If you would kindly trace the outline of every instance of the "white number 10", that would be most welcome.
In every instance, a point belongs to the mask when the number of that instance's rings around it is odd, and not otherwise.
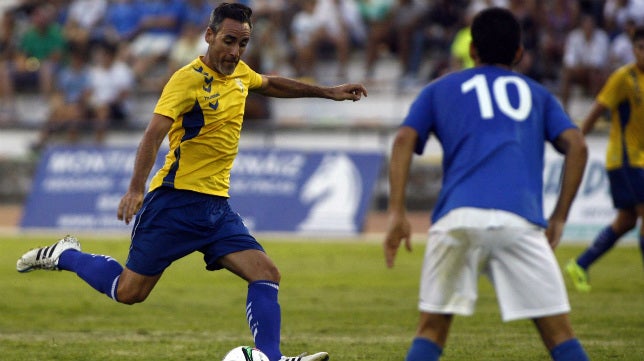
[[[532,99],[530,90],[527,84],[522,78],[515,76],[502,76],[495,79],[492,88],[495,102],[502,113],[516,121],[525,121],[531,111],[532,105]],[[472,90],[475,90],[479,105],[480,114],[483,119],[490,119],[494,117],[494,111],[492,103],[492,99],[485,76],[481,74],[477,74],[462,84],[461,89],[463,94],[467,93]],[[510,102],[508,97],[507,88],[509,84],[513,84],[516,88],[518,92],[518,106],[514,107]]]

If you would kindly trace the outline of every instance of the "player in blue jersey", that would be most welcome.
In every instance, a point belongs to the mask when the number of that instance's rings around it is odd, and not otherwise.
[[[638,27],[632,36],[633,53],[636,60],[621,67],[612,73],[598,95],[590,111],[582,124],[582,131],[586,134],[592,130],[600,116],[610,111],[611,124],[606,154],[606,166],[613,203],[617,211],[613,221],[599,232],[589,247],[575,259],[571,259],[566,265],[565,269],[578,291],[587,292],[591,290],[587,273],[590,266],[607,252],[612,249],[621,237],[636,227],[639,219],[640,225],[638,236],[640,249],[644,257],[644,226],[640,224],[644,221],[644,104],[643,100],[644,78],[644,27]]]
[[[495,288],[503,320],[532,319],[553,360],[588,360],[586,353],[574,334],[568,316],[570,308],[564,283],[553,249],[559,242],[568,213],[582,178],[587,158],[587,148],[581,131],[572,123],[555,98],[537,83],[511,70],[522,54],[520,25],[510,11],[500,8],[489,8],[477,14],[472,25],[471,53],[477,67],[447,75],[426,86],[413,103],[393,142],[389,172],[390,179],[389,222],[383,246],[387,266],[392,267],[401,242],[411,251],[411,231],[405,208],[405,193],[413,152],[421,155],[431,134],[437,138],[443,149],[443,181],[438,200],[433,212],[421,277],[419,306],[420,314],[417,332],[406,357],[407,361],[437,361],[445,346],[453,315],[473,315],[477,296],[477,280],[481,274],[487,275]],[[542,207],[542,177],[545,142],[550,143],[565,156],[560,195],[548,222],[544,219]]]
[[[252,25],[250,8],[236,3],[222,3],[212,12],[205,37],[208,47],[207,52],[174,73],[163,90],[139,146],[129,187],[118,208],[117,217],[129,224],[137,213],[129,255],[124,267],[111,257],[89,254],[80,251],[80,243],[69,235],[53,245],[32,250],[24,254],[17,262],[17,271],[24,272],[39,269],[72,271],[94,288],[119,302],[127,304],[144,302],[170,263],[196,251],[202,253],[207,270],[226,269],[248,282],[246,315],[256,346],[273,361],[326,361],[329,357],[326,352],[290,357],[284,356],[280,350],[280,333],[281,315],[278,297],[280,277],[279,270],[228,203],[230,172],[237,154],[246,98],[250,90],[267,96],[287,98],[310,97],[357,101],[368,93],[362,84],[346,84],[333,87],[322,87],[281,77],[258,74],[240,60],[250,40]],[[154,176],[144,197],[146,181],[156,159],[159,148],[167,135],[170,147],[164,166]]]

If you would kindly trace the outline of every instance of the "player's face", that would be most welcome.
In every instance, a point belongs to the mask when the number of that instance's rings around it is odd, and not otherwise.
[[[639,39],[633,43],[633,52],[635,56],[637,65],[639,69],[644,70],[644,39]]]
[[[206,41],[209,45],[205,58],[206,64],[214,70],[224,75],[231,75],[234,71],[240,59],[243,54],[250,39],[251,30],[249,24],[240,22],[232,19],[224,19],[219,29],[216,33],[210,28],[207,29],[206,36]]]

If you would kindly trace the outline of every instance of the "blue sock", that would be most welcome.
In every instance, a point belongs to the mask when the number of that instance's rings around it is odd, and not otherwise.
[[[438,361],[442,353],[442,348],[431,340],[424,338],[418,337],[414,339],[406,357],[405,361]]]
[[[82,279],[95,289],[113,299],[117,301],[116,292],[119,278],[123,268],[116,260],[108,256],[89,254],[74,250],[67,250],[62,252],[59,259],[58,266],[61,269],[74,272]]]
[[[279,284],[269,281],[257,281],[249,284],[247,297],[246,310],[247,320],[255,342],[255,346],[268,356],[269,360],[274,361],[279,360],[282,355],[280,348],[281,310],[278,301],[278,296]]]
[[[554,361],[590,361],[582,346],[576,338],[572,338],[559,344],[552,349],[550,351],[551,356]]]
[[[577,258],[578,265],[585,269],[586,269],[605,253],[613,247],[621,235],[618,235],[613,231],[611,226],[607,226],[597,235],[592,244],[582,255]]]

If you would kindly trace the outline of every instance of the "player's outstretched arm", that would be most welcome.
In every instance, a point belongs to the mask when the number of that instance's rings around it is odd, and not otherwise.
[[[261,88],[254,90],[257,92],[266,96],[281,98],[294,98],[313,97],[330,99],[338,101],[349,100],[356,101],[360,100],[363,96],[367,96],[367,89],[361,84],[346,84],[330,87],[321,86],[302,82],[292,79],[279,76],[270,76],[262,75],[263,83]]]

